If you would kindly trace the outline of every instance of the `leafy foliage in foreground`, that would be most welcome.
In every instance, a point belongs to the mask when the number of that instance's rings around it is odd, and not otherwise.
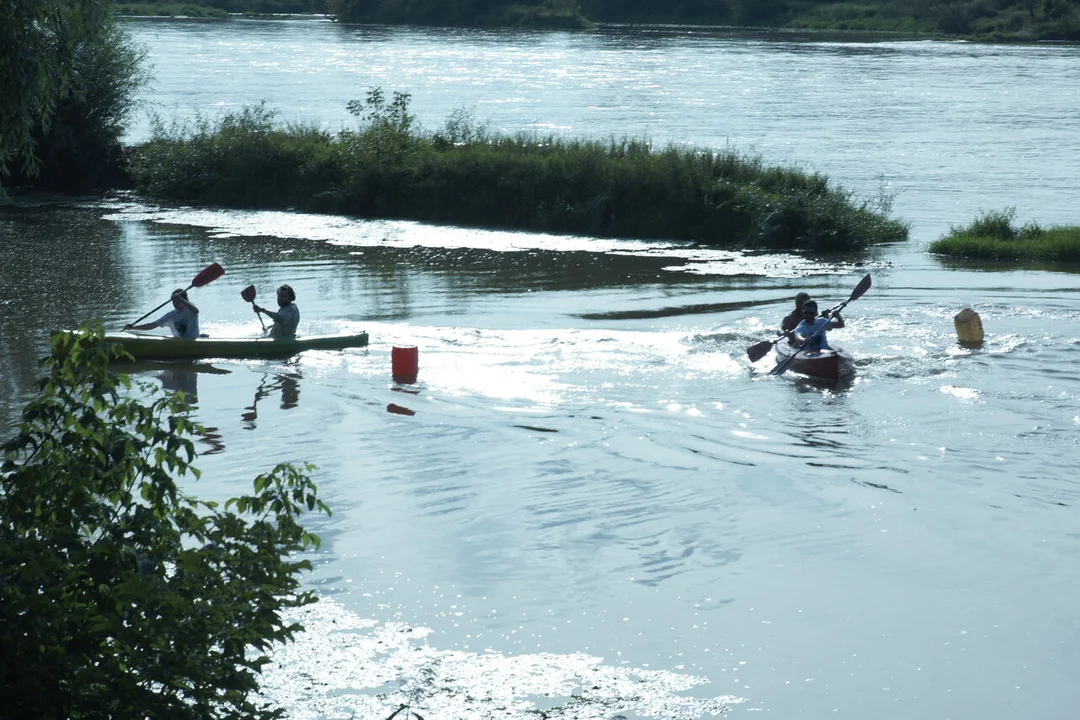
[[[655,149],[646,141],[622,139],[605,142],[519,136],[495,137],[465,111],[454,112],[441,129],[429,135],[417,130],[406,93],[396,93],[390,100],[377,88],[347,106],[362,127],[334,135],[311,127],[278,127],[274,113],[262,105],[226,115],[216,123],[201,118],[193,127],[156,125],[152,140],[140,148],[133,162],[137,189],[156,197],[187,202],[258,208],[290,207],[308,211],[609,237],[683,239],[721,246],[836,251],[907,239],[908,225],[887,216],[889,197],[861,201],[820,174],[764,166],[760,158],[730,149],[719,151],[672,147]]]
[[[948,235],[932,243],[929,248],[929,252],[955,258],[1018,261],[1023,262],[1080,262],[1080,226],[1056,226],[1044,229],[1033,222],[1018,229],[1013,226],[1015,212],[1012,208],[1004,211],[988,211],[965,227],[952,227]]]
[[[159,394],[148,404],[128,396],[131,380],[109,374],[107,364],[122,352],[101,343],[101,329],[52,336],[52,356],[42,361],[49,374],[39,382],[38,397],[26,406],[17,436],[3,444],[0,471],[0,708],[19,708],[20,717],[50,718],[141,717],[208,719],[282,717],[281,710],[249,701],[271,643],[291,640],[302,627],[282,622],[282,610],[314,602],[311,594],[299,592],[298,575],[311,564],[290,556],[319,544],[297,521],[303,511],[327,512],[304,468],[283,464],[254,480],[254,494],[230,500],[222,507],[187,496],[176,479],[197,475],[192,434],[197,431],[182,396]]]

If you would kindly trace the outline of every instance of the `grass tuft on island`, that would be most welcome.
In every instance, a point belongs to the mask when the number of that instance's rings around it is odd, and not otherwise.
[[[957,259],[1026,262],[1080,262],[1080,226],[1057,226],[1043,228],[1032,222],[1017,229],[1014,225],[1015,209],[1010,208],[1003,211],[988,211],[965,227],[953,227],[948,235],[932,243],[928,248],[931,253]]]
[[[232,207],[280,208],[372,218],[405,219],[455,225],[609,237],[691,240],[714,246],[829,252],[859,250],[874,244],[907,240],[908,224],[888,216],[893,198],[883,193],[861,200],[820,174],[765,166],[760,157],[726,149],[718,152],[669,146],[658,150],[644,140],[593,141],[531,136],[502,137],[492,134],[466,110],[454,111],[441,129],[430,134],[417,129],[407,93],[396,93],[389,100],[375,87],[364,101],[349,101],[348,110],[360,120],[360,129],[330,133],[312,126],[279,124],[273,111],[260,104],[211,120],[201,117],[189,123],[155,121],[151,139],[131,153],[136,190],[156,199]]]

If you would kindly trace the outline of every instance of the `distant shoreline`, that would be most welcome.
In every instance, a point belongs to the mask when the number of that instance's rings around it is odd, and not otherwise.
[[[398,8],[392,2],[374,9],[345,1],[299,0],[213,0],[209,2],[116,2],[117,16],[128,18],[145,17],[199,19],[249,18],[266,19],[296,16],[323,16],[350,24],[406,25],[436,27],[525,27],[537,29],[583,30],[612,25],[726,28],[733,30],[790,31],[827,34],[842,41],[846,36],[881,36],[904,40],[960,40],[1000,44],[1054,43],[1069,44],[1080,42],[1080,0],[1061,0],[1037,12],[1018,12],[1022,4],[1000,10],[995,15],[979,16],[941,10],[906,16],[901,4],[870,0],[864,4],[801,3],[798,13],[781,9],[770,15],[758,14],[749,19],[720,15],[681,17],[619,15],[611,12],[595,17],[589,14],[589,2],[583,2],[584,12],[549,8],[550,2],[521,3],[481,16],[453,17]],[[330,12],[334,6],[350,9],[345,15]]]

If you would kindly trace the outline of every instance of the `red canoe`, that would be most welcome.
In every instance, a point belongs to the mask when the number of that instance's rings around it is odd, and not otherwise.
[[[850,353],[836,346],[819,351],[800,351],[787,369],[806,375],[819,378],[834,380],[854,372],[854,360]],[[778,364],[783,362],[796,352],[798,346],[792,346],[785,341],[779,341],[775,347]]]

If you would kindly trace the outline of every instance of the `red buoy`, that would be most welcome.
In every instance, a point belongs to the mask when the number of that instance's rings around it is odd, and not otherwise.
[[[405,384],[411,384],[416,382],[418,374],[418,348],[414,346],[395,347],[392,350],[392,375],[394,382]]]

